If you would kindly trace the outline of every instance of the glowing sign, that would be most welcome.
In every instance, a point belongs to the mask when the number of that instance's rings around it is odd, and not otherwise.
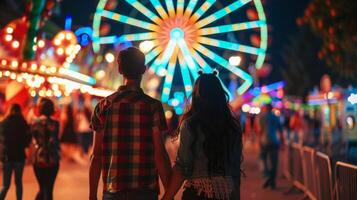
[[[347,100],[353,105],[357,103],[357,94],[351,93],[351,94],[348,98]]]

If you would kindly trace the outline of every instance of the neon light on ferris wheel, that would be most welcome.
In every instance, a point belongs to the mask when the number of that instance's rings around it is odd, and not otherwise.
[[[146,63],[151,67],[150,70],[163,77],[165,76],[164,81],[161,99],[165,102],[169,101],[176,65],[180,66],[186,96],[190,96],[192,89],[192,84],[198,76],[198,71],[200,68],[207,73],[212,72],[212,68],[207,64],[207,60],[222,67],[244,80],[244,81],[237,90],[238,94],[242,94],[253,84],[253,79],[248,73],[236,66],[231,66],[228,61],[217,52],[210,50],[207,46],[215,47],[215,49],[228,50],[257,56],[255,65],[257,69],[261,68],[265,59],[265,54],[267,46],[267,28],[265,14],[260,0],[237,0],[205,17],[203,17],[206,13],[216,2],[216,0],[208,0],[204,1],[190,0],[186,4],[184,0],[177,0],[175,4],[173,0],[165,0],[166,10],[159,0],[151,0],[149,1],[155,9],[151,10],[137,0],[124,0],[147,18],[147,20],[143,20],[128,16],[105,9],[107,0],[100,0],[97,7],[93,23],[93,48],[95,52],[99,51],[101,45],[125,41],[150,41],[150,48],[146,53]],[[257,47],[211,38],[212,35],[227,33],[250,29],[257,29],[260,28],[260,46]],[[99,30],[102,17],[106,18],[131,26],[139,27],[146,30],[146,32],[135,33],[118,36],[114,35],[104,36],[100,36]],[[244,6],[253,2],[258,14],[259,20],[236,23],[214,26],[209,25],[222,18],[232,14]]]

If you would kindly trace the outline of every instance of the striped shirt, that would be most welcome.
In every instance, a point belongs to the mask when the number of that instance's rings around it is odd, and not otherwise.
[[[102,174],[104,185],[104,191],[111,192],[116,192],[128,189],[145,188],[154,189],[158,190],[158,173],[155,165],[154,158],[153,134],[160,134],[167,130],[166,122],[161,102],[148,96],[139,88],[130,88],[127,86],[121,86],[117,92],[101,100],[96,106],[91,119],[91,126],[93,130],[103,134],[102,153]]]

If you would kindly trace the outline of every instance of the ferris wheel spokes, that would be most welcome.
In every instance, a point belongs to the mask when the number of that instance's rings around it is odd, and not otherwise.
[[[198,32],[199,35],[207,35],[220,34],[229,32],[233,32],[238,31],[250,29],[259,28],[265,25],[265,22],[260,20],[255,21],[246,22],[231,24],[205,28],[199,29]]]
[[[199,0],[190,0],[184,12],[184,16],[188,18],[189,17],[190,17],[198,1]]]
[[[189,97],[191,95],[192,91],[192,82],[190,78],[189,70],[185,61],[184,60],[182,53],[179,53],[178,56],[179,63],[181,67],[180,66],[183,81],[185,92],[187,97]]]
[[[152,21],[156,23],[156,24],[160,24],[162,21],[160,17],[159,17],[148,9],[142,4],[139,1],[135,0],[125,0],[126,2],[142,13],[146,13],[144,15]]]
[[[208,12],[208,9],[217,1],[215,0],[208,0],[204,2],[198,10],[194,13],[190,19],[191,20],[194,22],[196,22],[207,10]]]
[[[184,58],[195,81],[197,79],[198,75],[198,69],[196,64],[192,58],[190,54],[189,50],[185,41],[183,40],[185,39],[182,39],[178,41],[178,46],[179,46]]]
[[[164,70],[167,64],[172,56],[176,46],[176,41],[172,39],[168,42],[168,43],[166,47],[164,52],[163,53],[161,58],[155,60],[151,67],[153,69],[155,73],[159,73],[162,70]]]
[[[142,28],[149,30],[154,31],[158,30],[159,27],[157,25],[147,22],[130,17],[117,13],[110,11],[106,10],[102,10],[101,13],[102,17],[105,17],[119,22],[134,26]]]
[[[159,0],[150,0],[151,3],[154,7],[161,17],[163,19],[169,18],[168,17],[168,16],[165,10],[161,4]]]
[[[171,57],[168,65],[167,74],[165,77],[164,83],[163,86],[162,94],[161,98],[163,102],[167,102],[169,99],[172,84],[175,71],[176,64],[178,51],[178,47],[175,47],[174,53],[172,54],[175,54]]]
[[[185,1],[183,0],[177,0],[177,13],[178,15],[182,15],[183,14]]]
[[[173,0],[165,0],[168,13],[170,17],[176,16],[175,15],[175,10]]]
[[[147,65],[163,51],[163,49],[159,46],[158,46],[145,55],[145,64]]]
[[[238,0],[240,1],[236,1],[227,6],[226,7],[219,10],[207,17],[197,22],[197,27],[200,28],[209,24],[231,13],[248,3],[252,1],[253,0]]]
[[[215,53],[202,45],[198,43],[195,43],[193,46],[195,49],[205,55],[205,56],[224,68],[230,71],[239,77],[240,77],[245,81],[237,90],[240,95],[244,93],[252,84],[253,82],[253,78],[247,73],[242,70],[238,67],[231,66],[228,61],[224,58]]]
[[[240,44],[236,43],[229,42],[221,40],[204,37],[198,37],[198,42],[202,44],[213,46],[229,50],[252,54],[254,55],[258,55],[265,51],[262,50],[262,49],[245,45]]]

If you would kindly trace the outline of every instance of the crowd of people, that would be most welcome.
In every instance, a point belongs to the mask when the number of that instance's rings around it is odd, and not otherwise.
[[[22,200],[22,176],[27,154],[32,164],[40,188],[35,200],[51,200],[55,181],[59,169],[60,159],[73,160],[81,164],[86,164],[90,154],[89,181],[89,200],[96,200],[98,187],[101,174],[103,185],[103,200],[135,199],[142,200],[158,199],[159,191],[158,175],[164,187],[162,200],[171,200],[184,184],[182,199],[240,199],[240,186],[243,140],[254,140],[259,146],[263,172],[266,177],[263,187],[275,189],[280,147],[283,142],[288,141],[321,148],[321,120],[316,110],[311,118],[302,111],[276,110],[269,104],[263,107],[261,114],[248,116],[241,113],[240,119],[229,107],[229,95],[225,92],[215,71],[209,74],[201,72],[194,85],[187,111],[181,118],[175,127],[168,127],[161,102],[146,95],[140,87],[142,76],[146,71],[145,56],[139,49],[131,47],[118,53],[118,69],[125,79],[123,85],[111,95],[99,101],[93,110],[88,106],[74,109],[71,104],[67,104],[60,109],[56,109],[53,101],[46,98],[40,98],[37,105],[24,117],[19,104],[12,104],[8,113],[0,125],[0,159],[2,163],[3,183],[0,193],[0,200],[4,199],[9,188],[12,173],[14,172],[17,200]],[[169,156],[164,142],[169,138],[179,142],[177,154]],[[31,145],[30,151],[25,150]]]

